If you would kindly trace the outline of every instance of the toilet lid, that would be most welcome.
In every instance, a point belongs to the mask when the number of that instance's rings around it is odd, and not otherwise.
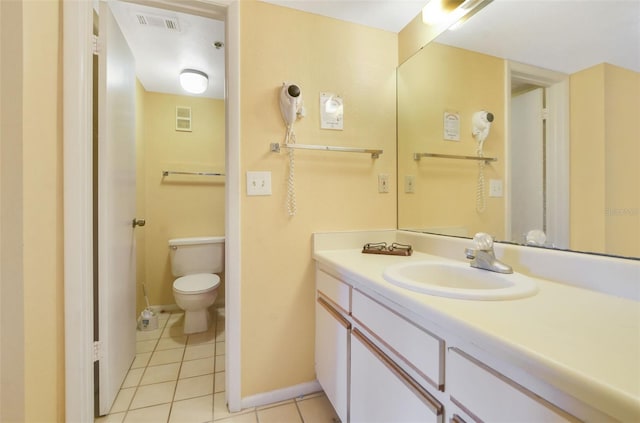
[[[196,274],[184,276],[179,278],[174,281],[173,286],[174,291],[184,294],[196,294],[206,292],[216,288],[220,282],[219,276],[214,274],[203,273],[201,274]]]

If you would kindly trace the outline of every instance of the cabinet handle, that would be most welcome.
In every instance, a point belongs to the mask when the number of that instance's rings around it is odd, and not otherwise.
[[[317,301],[330,315],[331,315],[346,329],[351,329],[351,323],[347,320],[324,299],[318,296]]]
[[[462,419],[459,415],[455,414],[454,413],[450,420],[450,423],[466,423],[464,419]]]
[[[439,416],[443,411],[442,405],[424,388],[420,385],[408,374],[381,350],[374,344],[361,332],[356,327],[352,331],[352,335],[356,338],[390,370],[401,381],[435,414]]]

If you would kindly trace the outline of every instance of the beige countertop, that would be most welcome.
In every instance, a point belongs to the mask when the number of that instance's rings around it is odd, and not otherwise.
[[[514,365],[524,368],[530,373],[587,404],[623,421],[640,421],[640,302],[552,281],[537,279],[539,291],[534,296],[512,300],[480,301],[446,298],[415,292],[390,284],[381,276],[386,267],[401,262],[426,260],[452,262],[448,258],[417,252],[408,257],[362,254],[360,249],[328,249],[314,251],[314,258],[320,267],[366,293],[374,293],[415,317],[423,318],[467,341],[474,343]]]

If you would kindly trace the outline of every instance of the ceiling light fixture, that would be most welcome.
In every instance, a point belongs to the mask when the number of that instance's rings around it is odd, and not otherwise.
[[[191,69],[184,69],[180,74],[180,83],[183,89],[188,92],[194,94],[200,94],[206,91],[208,84],[208,77],[206,73],[197,70]]]
[[[443,29],[458,27],[487,5],[494,0],[430,0],[425,6],[422,11],[422,19],[424,23],[433,26],[437,26]]]
[[[422,18],[423,22],[429,25],[436,25],[442,23],[450,18],[451,13],[464,3],[464,0],[430,0],[425,6],[422,11]]]

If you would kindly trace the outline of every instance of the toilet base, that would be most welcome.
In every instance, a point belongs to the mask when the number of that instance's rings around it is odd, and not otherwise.
[[[203,332],[206,332],[210,326],[211,321],[211,317],[208,308],[202,308],[204,309],[193,311],[185,311],[184,320],[184,333],[185,335]]]

